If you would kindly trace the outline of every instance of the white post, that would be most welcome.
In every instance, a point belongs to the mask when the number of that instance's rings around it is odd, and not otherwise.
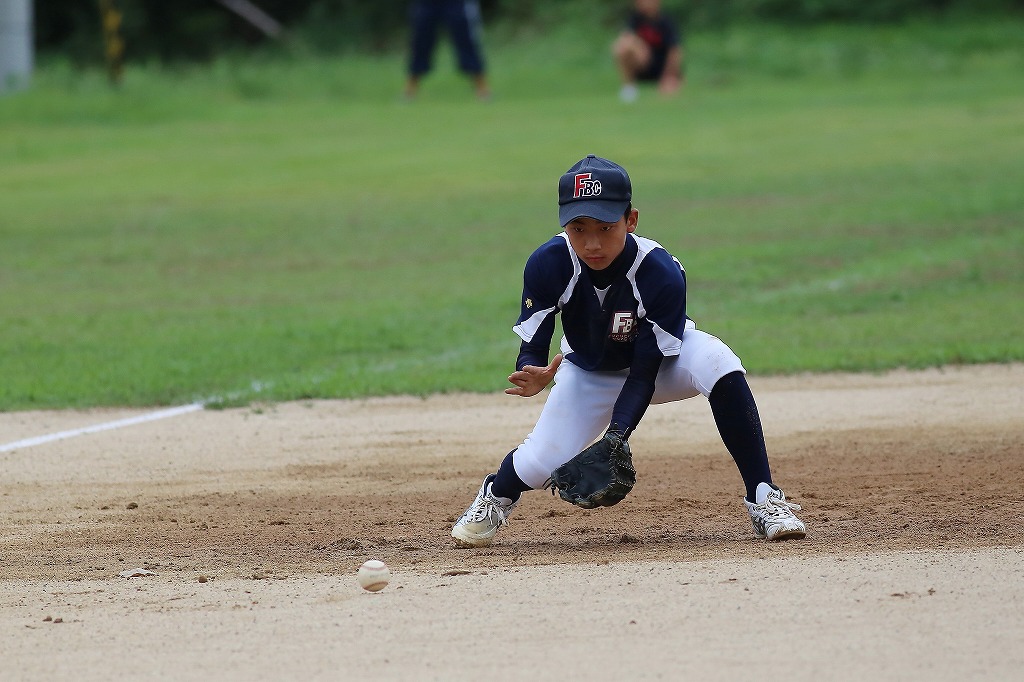
[[[32,0],[0,0],[0,94],[27,87],[33,67],[33,45]]]

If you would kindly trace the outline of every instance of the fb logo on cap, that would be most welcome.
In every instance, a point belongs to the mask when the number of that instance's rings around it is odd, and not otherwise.
[[[600,195],[602,190],[602,185],[600,181],[592,178],[592,173],[580,173],[575,175],[574,193],[573,198],[596,196]]]

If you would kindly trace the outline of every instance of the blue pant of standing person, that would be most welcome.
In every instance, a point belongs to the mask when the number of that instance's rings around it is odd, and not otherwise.
[[[475,0],[415,0],[411,5],[409,13],[411,34],[406,97],[411,99],[417,96],[420,80],[432,69],[439,25],[443,23],[452,41],[459,69],[472,78],[478,98],[486,99],[491,95],[486,79],[486,67],[481,42],[482,24],[479,6]]]

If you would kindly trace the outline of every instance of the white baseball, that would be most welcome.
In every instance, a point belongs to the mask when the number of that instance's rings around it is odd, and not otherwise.
[[[384,589],[388,584],[390,577],[390,570],[384,562],[377,560],[368,560],[362,564],[358,570],[357,577],[359,583],[362,588],[371,592],[377,592]]]

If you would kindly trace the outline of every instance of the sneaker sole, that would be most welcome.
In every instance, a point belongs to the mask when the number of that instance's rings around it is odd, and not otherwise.
[[[459,536],[453,531],[451,535],[457,546],[468,548],[479,548],[491,545],[493,538],[484,538],[469,536]]]
[[[777,541],[803,539],[806,535],[806,531],[800,530],[783,530],[774,535],[769,541]],[[768,539],[767,536],[763,536],[759,539]]]

